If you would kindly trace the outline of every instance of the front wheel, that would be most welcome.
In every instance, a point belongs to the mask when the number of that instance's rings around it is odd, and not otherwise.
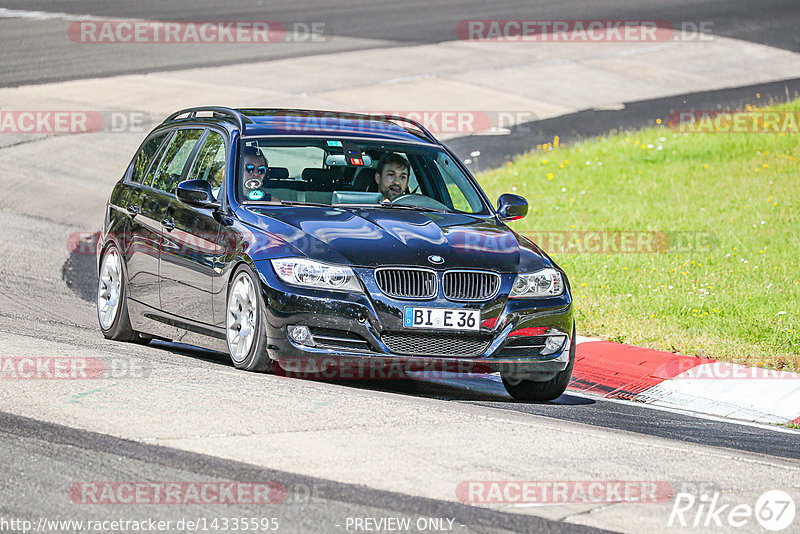
[[[543,381],[538,381],[523,379],[518,379],[501,374],[503,384],[508,393],[516,400],[541,402],[554,400],[563,394],[569,384],[571,377],[574,364],[576,351],[575,327],[573,327],[571,343],[569,354],[569,363],[565,369],[555,374],[553,378]]]
[[[228,289],[226,317],[226,335],[228,348],[232,363],[236,368],[259,372],[270,372],[273,367],[273,362],[266,351],[266,330],[263,309],[263,299],[257,277],[251,268],[246,265],[241,265],[235,272]]]

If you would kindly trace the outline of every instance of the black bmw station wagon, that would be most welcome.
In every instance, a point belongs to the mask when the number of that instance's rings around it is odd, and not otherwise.
[[[239,109],[199,107],[173,113],[147,136],[111,194],[98,251],[99,283],[96,309],[103,334],[110,339],[145,342],[155,338],[178,341],[227,352],[236,368],[261,372],[317,360],[413,362],[427,366],[500,374],[507,391],[518,400],[551,400],[562,394],[569,382],[575,357],[575,329],[569,283],[563,270],[533,243],[510,229],[505,223],[527,215],[526,199],[509,193],[499,196],[496,210],[463,163],[419,123],[400,117],[285,109]]]

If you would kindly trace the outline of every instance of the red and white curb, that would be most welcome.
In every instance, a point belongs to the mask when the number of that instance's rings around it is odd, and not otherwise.
[[[576,360],[569,389],[593,393],[608,398],[620,398],[657,406],[740,420],[771,424],[800,423],[800,374],[756,368],[688,356],[577,336]]]

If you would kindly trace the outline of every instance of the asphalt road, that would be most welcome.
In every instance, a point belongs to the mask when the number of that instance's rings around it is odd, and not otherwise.
[[[528,1],[485,2],[477,0],[451,0],[433,3],[420,0],[387,0],[376,2],[338,0],[321,3],[311,0],[257,1],[237,0],[221,3],[214,0],[177,0],[158,2],[71,0],[56,2],[44,0],[7,0],[0,4],[5,9],[71,14],[72,18],[3,18],[0,12],[0,87],[71,79],[252,62],[314,54],[331,54],[347,50],[429,43],[456,40],[456,26],[463,20],[508,19],[558,20],[665,20],[678,29],[684,21],[696,25],[705,22],[715,35],[740,39],[800,52],[800,6],[795,0],[771,0],[755,4],[747,0],[687,0],[632,2],[626,0]],[[321,23],[320,41],[269,44],[217,45],[179,44],[175,45],[85,44],[72,42],[67,35],[68,26],[83,15],[105,18],[187,21],[276,21],[291,29],[295,23]],[[281,83],[277,72],[275,84]]]
[[[540,512],[530,509],[490,510],[456,503],[444,478],[494,476],[560,479],[660,476],[685,482],[698,479],[738,497],[771,484],[797,487],[800,453],[797,433],[702,418],[570,393],[552,403],[532,404],[513,402],[492,378],[320,383],[246,374],[233,370],[222,356],[167,342],[143,346],[105,342],[98,331],[91,301],[95,283],[92,255],[64,254],[64,234],[98,227],[102,204],[117,171],[140,136],[119,136],[92,141],[64,138],[5,146],[0,152],[0,226],[0,356],[73,354],[142,362],[153,373],[137,381],[107,381],[92,385],[7,381],[0,390],[0,517],[81,519],[209,517],[275,515],[288,532],[339,531],[347,517],[451,517],[464,532],[589,532],[580,522],[616,525],[618,530],[647,531],[638,524],[658,514],[608,506]],[[312,54],[334,54],[339,51],[452,40],[456,23],[470,18],[604,19],[657,19],[671,21],[712,21],[714,33],[800,52],[797,32],[800,10],[796,1],[777,0],[757,5],[743,1],[650,1],[633,6],[627,1],[488,3],[478,1],[337,3],[213,1],[151,2],[27,1],[3,1],[2,8],[106,17],[169,20],[276,20],[285,24],[323,22],[324,41],[259,47],[78,45],[65,36],[72,17],[0,18],[0,86],[266,60]],[[286,485],[293,502],[267,511],[245,506],[214,507],[88,506],[69,502],[66,489],[77,481],[271,480]],[[452,141],[457,150],[482,149],[481,165],[499,162],[549,136],[554,125],[576,137],[641,123],[665,102],[650,101],[613,112],[593,112],[518,127],[507,137]],[[749,103],[754,87],[680,97],[696,106]],[[796,80],[759,89],[765,98],[798,90]],[[316,502],[302,502],[304,488],[321,487]]]
[[[426,532],[429,524],[444,525],[454,533],[499,533],[510,532],[590,534],[604,531],[592,528],[534,517],[528,517],[454,503],[421,498],[284,472],[169,448],[144,444],[11,415],[0,413],[0,476],[7,484],[0,485],[0,518],[50,525],[44,532],[81,532],[89,530],[89,521],[146,521],[150,519],[172,523],[169,532],[182,531],[177,525],[189,521],[209,527],[213,522],[236,518],[257,519],[258,525],[269,524],[278,532],[330,532],[352,530],[357,518],[392,518],[408,521],[410,532]],[[84,495],[102,495],[88,490],[67,495],[64,489],[77,484],[98,484],[105,481],[128,480],[135,472],[135,482],[181,481],[202,488],[204,484],[231,482],[269,484],[277,490],[268,504],[219,504],[188,497],[185,501],[161,505],[117,502],[112,497],[96,503]],[[83,529],[77,526],[69,521],[83,521]]]

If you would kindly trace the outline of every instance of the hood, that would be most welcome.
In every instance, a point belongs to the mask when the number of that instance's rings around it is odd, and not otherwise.
[[[445,269],[462,268],[487,269],[502,272],[533,271],[550,265],[536,246],[494,219],[463,214],[430,212],[369,207],[353,208],[304,206],[262,207],[247,206],[244,211],[248,212],[248,222],[284,240],[310,258],[330,263],[346,263],[354,266],[371,267],[391,265],[418,265]],[[436,266],[427,259],[436,254],[445,260]]]

